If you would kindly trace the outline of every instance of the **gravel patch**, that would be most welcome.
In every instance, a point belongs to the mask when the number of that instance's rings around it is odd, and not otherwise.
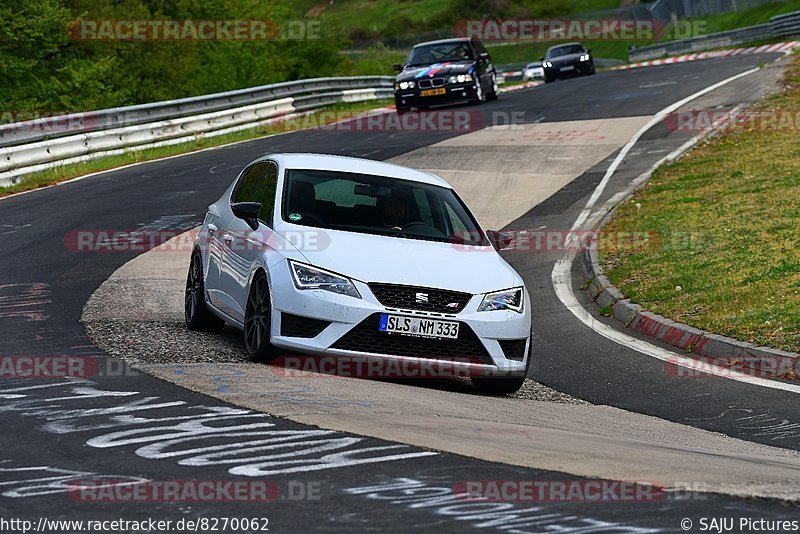
[[[141,322],[127,321],[93,321],[85,323],[87,334],[94,344],[106,352],[122,359],[133,365],[188,363],[245,363],[250,362],[242,349],[241,332],[226,326],[222,332],[202,332],[190,331],[181,323],[146,321]]]
[[[586,405],[591,404],[587,401],[574,397],[527,378],[521,389],[509,397],[531,400],[557,403],[568,404]]]

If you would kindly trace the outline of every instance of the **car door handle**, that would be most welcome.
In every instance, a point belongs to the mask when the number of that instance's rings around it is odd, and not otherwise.
[[[207,225],[207,230],[208,228],[209,233],[213,233],[217,230],[217,226],[212,223]]]

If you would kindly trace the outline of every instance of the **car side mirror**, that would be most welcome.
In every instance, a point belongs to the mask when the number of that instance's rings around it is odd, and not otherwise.
[[[589,48],[585,49],[585,50],[587,54],[591,54],[591,50],[592,49]]]
[[[232,211],[235,216],[245,221],[253,230],[257,230],[258,226],[258,218],[260,214],[262,206],[261,203],[255,202],[239,202],[231,205]]]
[[[402,72],[403,68],[403,66],[399,64],[395,64],[391,67],[397,72]]]
[[[512,237],[507,234],[494,230],[487,230],[486,234],[489,241],[495,250],[499,251],[505,249],[510,245],[512,241]]]
[[[539,61],[543,62],[545,59],[545,57],[541,57],[540,56]]]
[[[481,52],[479,55],[480,58],[483,59],[488,59],[489,57],[489,53],[487,52]]]

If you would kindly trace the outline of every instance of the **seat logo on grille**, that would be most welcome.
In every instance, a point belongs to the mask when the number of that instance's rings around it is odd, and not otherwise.
[[[415,299],[417,303],[425,303],[429,302],[429,294],[427,293],[423,293],[417,292],[415,295]]]
[[[446,305],[447,308],[457,308],[459,307],[459,303],[457,302],[451,302]]]

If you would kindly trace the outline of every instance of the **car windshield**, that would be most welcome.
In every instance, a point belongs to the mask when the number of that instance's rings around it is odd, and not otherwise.
[[[418,66],[444,62],[454,62],[468,60],[472,60],[473,56],[467,43],[446,43],[418,46],[412,49],[406,61],[406,66]]]
[[[321,170],[289,169],[286,174],[282,208],[283,219],[292,223],[321,228],[432,241],[484,246],[490,244],[472,216],[452,189],[423,183],[380,176]]]
[[[566,45],[550,49],[547,53],[547,58],[554,58],[562,56],[580,53],[584,51],[582,45],[576,44],[571,45]]]

